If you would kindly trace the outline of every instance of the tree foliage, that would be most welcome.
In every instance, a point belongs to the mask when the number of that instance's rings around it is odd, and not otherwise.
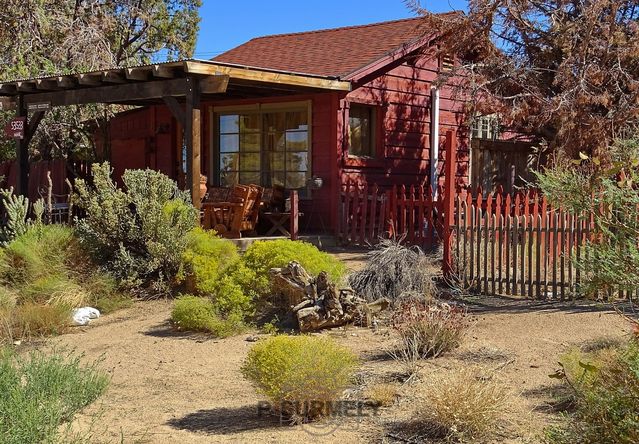
[[[513,128],[546,141],[551,148],[560,148],[575,158],[579,151],[603,157],[610,143],[636,126],[639,118],[639,1],[632,0],[469,0],[466,13],[435,15],[422,8],[421,2],[409,0],[408,4],[417,12],[423,14],[429,30],[436,30],[440,35],[439,43],[442,52],[458,54],[463,62],[459,70],[465,78],[462,85],[471,96],[475,112],[499,112]]]
[[[609,166],[602,168],[600,159],[581,153],[579,160],[558,162],[541,173],[537,173],[540,187],[553,206],[561,206],[571,213],[591,218],[594,223],[594,230],[591,238],[587,240],[581,260],[577,264],[582,270],[588,293],[622,290],[634,291],[639,288],[639,203],[639,139],[617,140],[608,148]]]
[[[6,80],[75,72],[87,72],[119,66],[133,66],[161,58],[173,59],[192,56],[198,29],[200,0],[2,0],[0,11],[0,80]],[[71,153],[92,157],[92,135],[96,128],[102,127],[105,119],[109,115],[107,107],[95,105],[78,107],[58,108],[48,112],[32,143],[34,155],[45,158],[65,156]],[[0,158],[12,157],[13,143],[4,143],[0,150]],[[3,113],[0,120],[6,120],[11,114]]]

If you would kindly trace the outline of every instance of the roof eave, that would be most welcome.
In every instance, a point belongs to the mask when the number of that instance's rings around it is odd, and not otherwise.
[[[432,44],[433,36],[426,36],[417,39],[410,43],[403,45],[395,50],[376,60],[347,74],[340,77],[342,80],[346,80],[357,84],[361,79],[385,68],[395,62],[415,52],[421,48]]]

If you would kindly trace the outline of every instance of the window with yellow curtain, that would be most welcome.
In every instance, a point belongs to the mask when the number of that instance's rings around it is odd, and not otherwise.
[[[247,184],[252,183],[270,187],[278,185],[291,189],[299,189],[306,186],[309,172],[309,143],[308,112],[305,108],[297,110],[279,110],[218,115],[219,178],[221,186],[231,186],[238,183]]]

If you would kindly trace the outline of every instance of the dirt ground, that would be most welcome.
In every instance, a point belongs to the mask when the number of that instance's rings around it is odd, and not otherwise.
[[[87,327],[79,327],[73,332],[45,342],[41,348],[62,347],[84,353],[87,360],[101,359],[100,366],[108,371],[112,381],[105,395],[82,414],[75,424],[77,430],[91,430],[90,442],[207,443],[227,442],[258,443],[340,442],[345,443],[374,442],[398,442],[388,431],[411,419],[424,385],[432,375],[469,365],[478,365],[497,374],[496,378],[511,389],[514,401],[495,442],[537,442],[545,426],[559,419],[550,409],[554,381],[547,376],[555,370],[558,358],[572,347],[603,338],[619,338],[627,333],[627,326],[619,316],[596,305],[545,304],[496,298],[474,298],[466,301],[472,314],[473,324],[462,347],[449,355],[426,362],[417,381],[402,385],[397,379],[398,366],[386,353],[393,341],[389,331],[382,327],[376,332],[363,328],[338,329],[322,333],[334,337],[357,353],[362,359],[362,368],[358,376],[359,388],[352,391],[351,397],[358,398],[362,388],[382,381],[397,384],[400,396],[395,404],[367,417],[338,419],[311,426],[282,425],[277,418],[257,414],[259,398],[249,383],[242,378],[239,368],[252,343],[246,340],[252,333],[222,340],[212,339],[207,336],[175,332],[168,322],[171,306],[169,301],[140,302],[128,309],[103,317]],[[361,252],[337,254],[354,268],[361,266]]]

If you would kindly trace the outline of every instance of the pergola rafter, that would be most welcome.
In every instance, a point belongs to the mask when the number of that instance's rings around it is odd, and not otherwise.
[[[165,104],[183,129],[187,152],[187,182],[195,207],[200,205],[201,107],[202,101],[208,99],[222,100],[240,97],[263,97],[269,95],[283,95],[326,90],[333,91],[350,91],[351,84],[335,78],[270,70],[198,60],[185,60],[174,62],[104,70],[85,73],[76,73],[29,79],[24,79],[0,83],[0,110],[15,109],[17,117],[28,118],[24,138],[16,140],[19,173],[17,193],[27,194],[29,169],[28,152],[29,143],[48,107],[90,104],[95,103],[145,106],[153,104]]]

